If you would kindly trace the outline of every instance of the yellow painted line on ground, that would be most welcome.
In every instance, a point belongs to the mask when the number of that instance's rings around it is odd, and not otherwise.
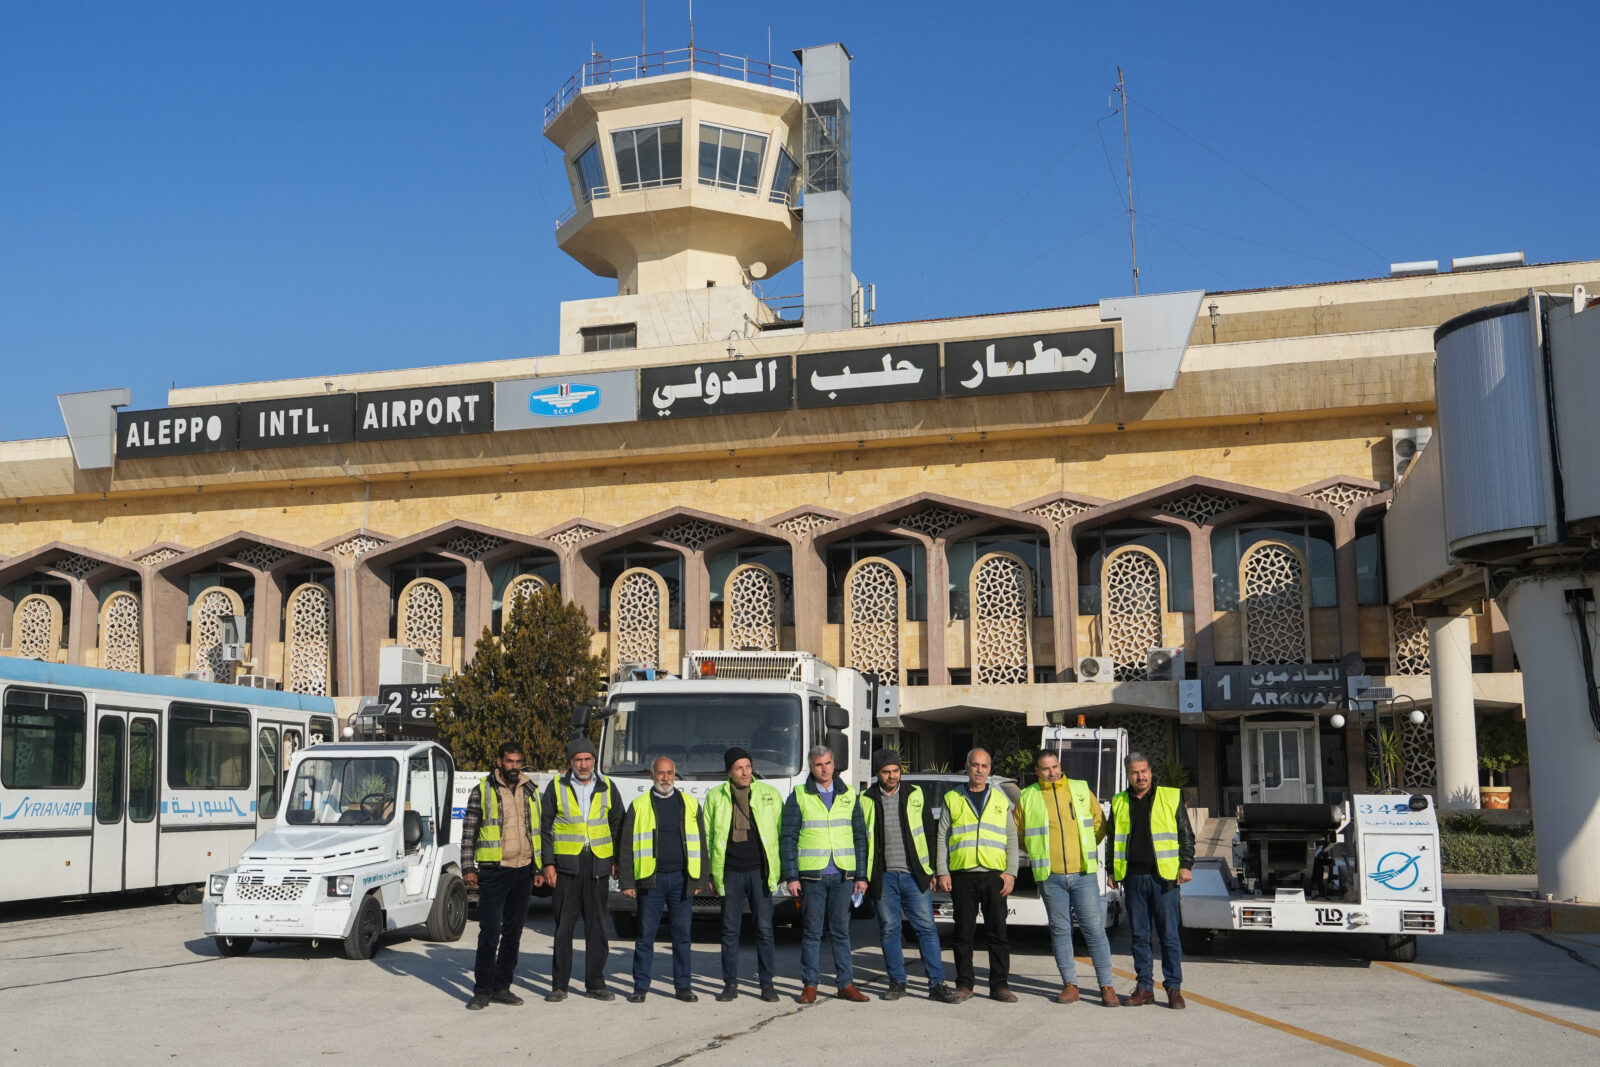
[[[1194,993],[1186,988],[1182,991],[1185,999],[1257,1024],[1339,1051],[1356,1058],[1390,1067],[1413,1067],[1408,1061],[1398,1059],[1318,1033],[1245,1009]],[[1130,981],[1137,981],[1135,974],[1113,967],[1113,973]]]
[[[1489,994],[1398,964],[1386,961],[1374,961],[1375,965],[1385,967],[1450,988],[1481,1000],[1502,1006],[1535,1018],[1599,1038],[1600,1030],[1569,1021],[1516,1003],[1506,999]]]

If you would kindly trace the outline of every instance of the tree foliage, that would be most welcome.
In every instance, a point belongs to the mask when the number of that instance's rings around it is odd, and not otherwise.
[[[591,628],[584,608],[563,599],[558,590],[548,588],[509,601],[501,635],[497,640],[486,627],[478,640],[470,666],[441,682],[441,698],[434,708],[440,742],[451,751],[460,769],[488,770],[501,743],[517,740],[524,747],[525,765],[531,769],[563,768],[572,712],[583,702],[597,696],[605,675],[603,661],[590,652]]]

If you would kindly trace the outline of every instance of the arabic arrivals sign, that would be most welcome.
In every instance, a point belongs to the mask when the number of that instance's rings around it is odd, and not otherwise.
[[[640,370],[640,419],[708,416],[789,409],[791,399],[791,374],[789,358],[785,357],[730,360]]]
[[[1204,670],[1203,708],[1208,711],[1238,710],[1245,711],[1325,709],[1337,707],[1347,690],[1341,665],[1330,663],[1222,666]]]
[[[637,371],[622,370],[575,375],[528,378],[494,382],[494,429],[499,430],[521,429],[634,421],[637,416]]]
[[[800,408],[814,408],[938,398],[939,392],[939,346],[934,343],[893,348],[801,354],[797,356],[796,399]]]
[[[1071,332],[945,343],[944,393],[947,397],[1103,387],[1115,382],[1114,331],[1109,327]]]

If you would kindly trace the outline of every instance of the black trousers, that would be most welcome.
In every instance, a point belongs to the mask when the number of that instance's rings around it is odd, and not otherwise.
[[[959,988],[973,989],[976,985],[973,957],[978,913],[981,907],[988,943],[989,969],[989,986],[991,990],[1008,985],[1010,958],[1007,928],[1008,902],[1002,894],[1001,872],[984,870],[966,870],[952,873],[952,900],[954,924],[953,950],[956,968],[956,983]]]
[[[554,937],[552,959],[552,989],[558,991],[567,990],[572,975],[574,934],[577,923],[581,918],[585,931],[585,990],[594,991],[605,987],[605,970],[609,948],[606,932],[606,908],[611,860],[596,861],[591,852],[585,852],[579,859],[579,872],[576,876],[560,872],[552,892],[556,928]]]
[[[486,994],[509,989],[512,983],[519,954],[521,937],[528,914],[532,883],[532,867],[508,868],[487,865],[478,867],[479,899],[478,916],[479,928],[475,967],[474,994]]]

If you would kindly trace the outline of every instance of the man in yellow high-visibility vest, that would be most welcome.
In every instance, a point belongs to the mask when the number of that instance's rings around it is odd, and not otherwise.
[[[963,1001],[973,996],[976,980],[973,960],[978,911],[982,910],[989,951],[989,996],[995,1000],[1014,1004],[1018,997],[1009,989],[1008,898],[1013,889],[1021,860],[1011,802],[1002,789],[990,782],[991,756],[985,749],[973,749],[966,758],[967,783],[946,793],[938,830],[936,866],[939,890],[950,893],[955,927],[953,950],[956,967],[956,996]]]
[[[616,994],[606,987],[604,972],[609,946],[606,934],[608,881],[616,873],[615,846],[626,810],[615,784],[598,773],[594,744],[582,736],[567,745],[569,771],[548,785],[542,800],[542,829],[545,882],[551,886],[556,929],[552,948],[551,991],[544,999],[553,1003],[566,999],[573,966],[573,935],[581,917],[585,928],[585,994],[593,999],[612,1000]]]
[[[532,887],[544,884],[540,866],[541,846],[539,797],[535,784],[523,776],[523,749],[515,741],[501,744],[492,769],[469,796],[461,832],[463,880],[468,887],[477,889],[479,930],[473,995],[466,1007],[479,1011],[490,1002],[520,1006],[524,1001],[511,990]]]
[[[1180,885],[1191,880],[1196,841],[1178,788],[1153,787],[1153,774],[1147,757],[1135,751],[1124,759],[1130,788],[1115,795],[1112,802],[1113,842],[1112,884],[1121,883],[1129,917],[1136,984],[1134,991],[1121,999],[1124,1005],[1139,1006],[1155,1003],[1151,941],[1152,925],[1161,943],[1163,982],[1171,1009],[1187,1007],[1181,992]]]
[[[691,988],[692,902],[701,885],[704,868],[705,827],[698,803],[676,787],[676,763],[668,757],[658,757],[652,764],[653,788],[634,800],[622,825],[618,865],[621,894],[637,899],[639,929],[634,952],[631,1003],[645,1003],[651,983],[655,941],[664,910],[668,916],[671,933],[675,997],[683,1003],[699,1000]]]
[[[858,897],[867,891],[868,841],[860,795],[836,777],[833,751],[820,744],[809,751],[810,778],[793,790],[784,807],[780,846],[780,862],[790,895],[799,898],[802,916],[802,938],[800,960],[802,991],[799,1000],[802,1004],[815,1003],[820,972],[820,947],[825,925],[832,944],[838,998],[857,1003],[870,999],[854,985],[850,936],[850,912],[853,895]]]

